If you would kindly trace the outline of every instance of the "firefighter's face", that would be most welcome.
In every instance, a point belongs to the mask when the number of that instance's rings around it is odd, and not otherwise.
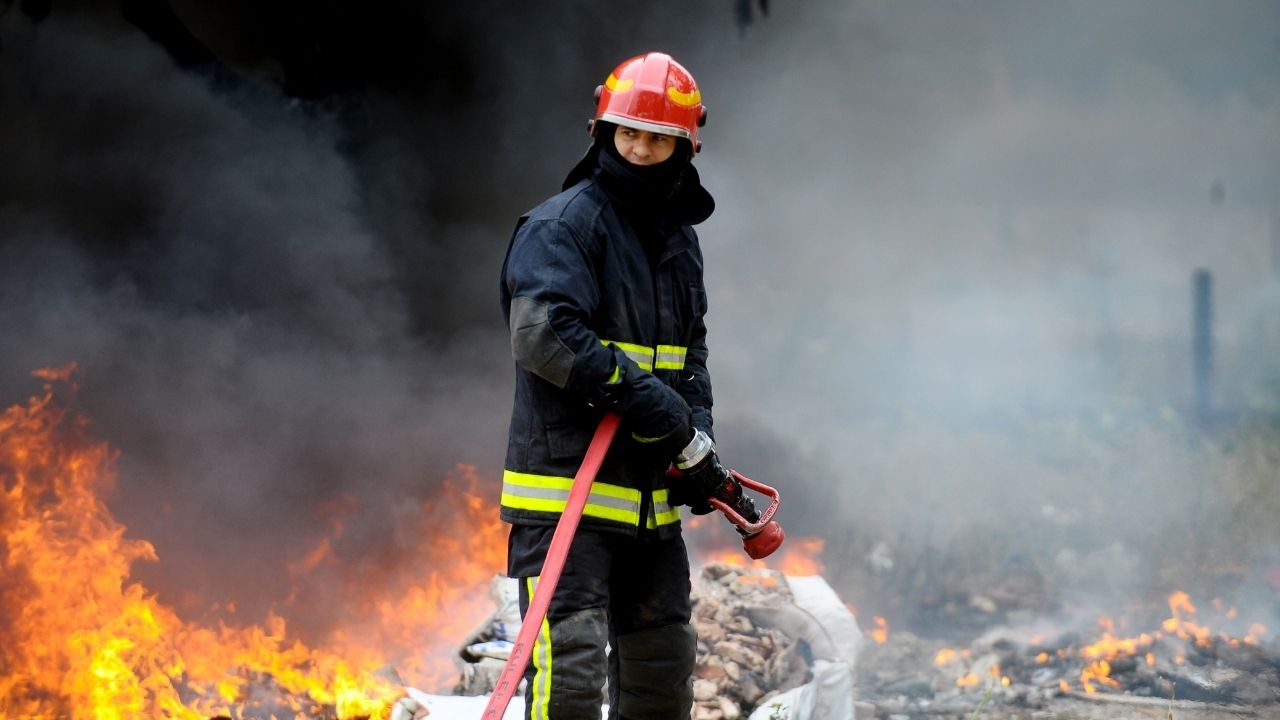
[[[614,142],[619,154],[630,163],[643,166],[661,163],[672,156],[676,148],[677,137],[618,125],[615,132]]]

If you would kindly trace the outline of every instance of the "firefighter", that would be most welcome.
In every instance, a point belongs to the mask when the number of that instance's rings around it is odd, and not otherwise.
[[[653,52],[623,61],[596,90],[597,108],[588,126],[594,142],[564,182],[562,191],[518,219],[501,273],[501,300],[516,365],[516,386],[503,483],[501,516],[509,524],[508,575],[519,580],[521,613],[526,613],[556,524],[599,420],[609,410],[621,416],[623,424],[598,474],[526,672],[526,717],[530,720],[598,720],[607,676],[609,718],[627,720],[687,720],[690,714],[696,638],[692,628],[689,559],[681,536],[679,504],[689,504],[696,513],[710,512],[705,499],[727,473],[715,454],[712,436],[712,398],[704,317],[707,310],[702,253],[693,226],[709,218],[715,206],[692,164],[706,112],[693,76],[667,54]],[[683,478],[669,481],[665,472],[672,463],[686,471]]]

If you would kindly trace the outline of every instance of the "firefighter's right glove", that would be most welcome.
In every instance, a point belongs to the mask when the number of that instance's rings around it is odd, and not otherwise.
[[[667,458],[691,436],[692,413],[688,404],[678,392],[651,373],[644,371],[616,345],[609,345],[615,357],[615,372],[609,380],[601,386],[601,398],[606,406],[620,416],[637,442],[650,445]]]
[[[695,514],[705,514],[700,511],[704,506],[710,511],[707,499],[716,495],[726,482],[732,482],[731,474],[719,461],[713,442],[709,436],[701,430],[695,429],[691,440],[676,456],[675,465],[684,476],[682,480],[684,484],[677,496],[697,500],[684,503],[690,505]]]

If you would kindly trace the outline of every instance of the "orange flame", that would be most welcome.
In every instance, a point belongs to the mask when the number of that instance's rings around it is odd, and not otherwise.
[[[323,716],[384,718],[400,688],[375,673],[387,663],[386,648],[411,651],[396,659],[408,673],[428,671],[423,660],[409,660],[426,639],[445,636],[456,642],[469,617],[458,608],[485,586],[504,547],[500,522],[472,523],[466,540],[424,536],[418,551],[428,558],[445,557],[445,569],[455,573],[447,584],[437,573],[429,582],[408,588],[407,578],[390,584],[397,601],[367,599],[372,627],[335,635],[335,649],[316,650],[288,637],[285,618],[273,614],[263,626],[209,628],[188,624],[138,582],[130,582],[130,565],[137,560],[157,561],[156,549],[144,540],[125,539],[126,528],[114,518],[102,499],[115,488],[117,452],[88,437],[88,421],[56,405],[51,383],[42,396],[6,410],[0,420],[0,523],[0,615],[7,641],[0,643],[0,718],[85,716],[112,720],[144,717],[205,718],[257,706],[251,698],[270,693],[270,714],[278,719]],[[292,573],[306,573],[333,560],[329,537],[287,568]],[[444,498],[472,518],[483,504],[477,496],[448,486]],[[75,366],[35,373],[48,382],[68,382]],[[474,472],[460,467],[457,473],[475,485]],[[459,573],[464,557],[473,574]],[[424,503],[424,516],[436,512]]]
[[[1081,673],[1080,683],[1086,693],[1096,692],[1099,685],[1115,688],[1119,684],[1110,676],[1111,662],[1119,658],[1137,657],[1149,667],[1156,666],[1155,649],[1159,640],[1174,637],[1203,646],[1210,646],[1216,640],[1213,631],[1195,621],[1196,608],[1188,594],[1182,591],[1175,591],[1167,598],[1171,616],[1161,623],[1161,629],[1150,633],[1141,633],[1134,637],[1119,637],[1114,634],[1115,624],[1110,618],[1102,617],[1097,621],[1102,630],[1100,639],[1078,649],[1059,650],[1058,655],[1074,654],[1090,662]],[[1233,647],[1243,644],[1256,644],[1266,631],[1264,626],[1254,622],[1242,638],[1236,638],[1224,632],[1215,636]],[[1239,616],[1235,606],[1229,607],[1218,597],[1208,603],[1229,621]],[[1187,662],[1185,654],[1177,653],[1172,659],[1174,664],[1181,665]],[[1041,665],[1049,660],[1048,653],[1040,652],[1034,660]],[[1069,685],[1061,682],[1062,692],[1069,692]]]
[[[1093,682],[1097,682],[1112,688],[1119,688],[1119,683],[1110,677],[1111,665],[1107,660],[1098,660],[1085,667],[1080,673],[1080,681],[1086,693],[1091,694],[1097,692]]]
[[[874,616],[873,621],[876,627],[867,634],[878,644],[884,644],[888,638],[889,628],[886,618],[879,616]]]
[[[783,553],[780,559],[780,569],[785,574],[799,576],[818,575],[822,573],[824,567],[820,559],[825,547],[825,539],[811,537],[799,537],[790,540],[782,546]]]
[[[754,560],[746,556],[741,545],[726,549],[722,548],[702,555],[706,563],[721,563],[739,567],[750,567],[756,569],[775,569],[787,575],[798,576],[817,575],[823,572],[824,566],[820,559],[825,547],[825,539],[813,537],[788,537],[776,554],[764,559]],[[691,522],[688,529],[705,528],[700,522]],[[692,521],[702,521],[706,516],[693,516]]]

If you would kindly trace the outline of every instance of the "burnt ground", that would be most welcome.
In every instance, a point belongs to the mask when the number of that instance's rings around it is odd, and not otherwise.
[[[875,708],[858,717],[862,720],[984,719],[989,720],[1205,720],[1221,718],[1280,718],[1280,692],[1273,646],[1257,646],[1240,656],[1222,651],[1216,661],[1167,666],[1158,662],[1153,668],[1114,657],[1113,676],[1119,687],[1111,688],[1094,679],[1095,693],[1084,693],[1081,680],[1084,663],[1073,657],[1041,663],[1026,660],[1027,648],[1006,642],[977,642],[967,648],[921,638],[907,632],[894,632],[880,645],[869,640],[858,658],[858,700]],[[1145,684],[1144,678],[1158,678],[1164,685]],[[1242,667],[1241,656],[1252,661]],[[939,651],[952,654],[944,660]]]
[[[1063,696],[1051,700],[1042,708],[1033,710],[1023,708],[989,707],[980,711],[978,717],[988,720],[1166,720],[1171,717],[1175,720],[1271,719],[1280,718],[1280,703],[1261,706],[1232,706],[1176,701],[1171,708],[1167,703],[1155,701],[1150,704],[1130,705],[1105,696],[1097,699],[1081,699]],[[947,715],[927,715],[936,719]],[[881,715],[877,712],[877,717],[892,717],[888,714]],[[969,718],[968,714],[953,717]]]

